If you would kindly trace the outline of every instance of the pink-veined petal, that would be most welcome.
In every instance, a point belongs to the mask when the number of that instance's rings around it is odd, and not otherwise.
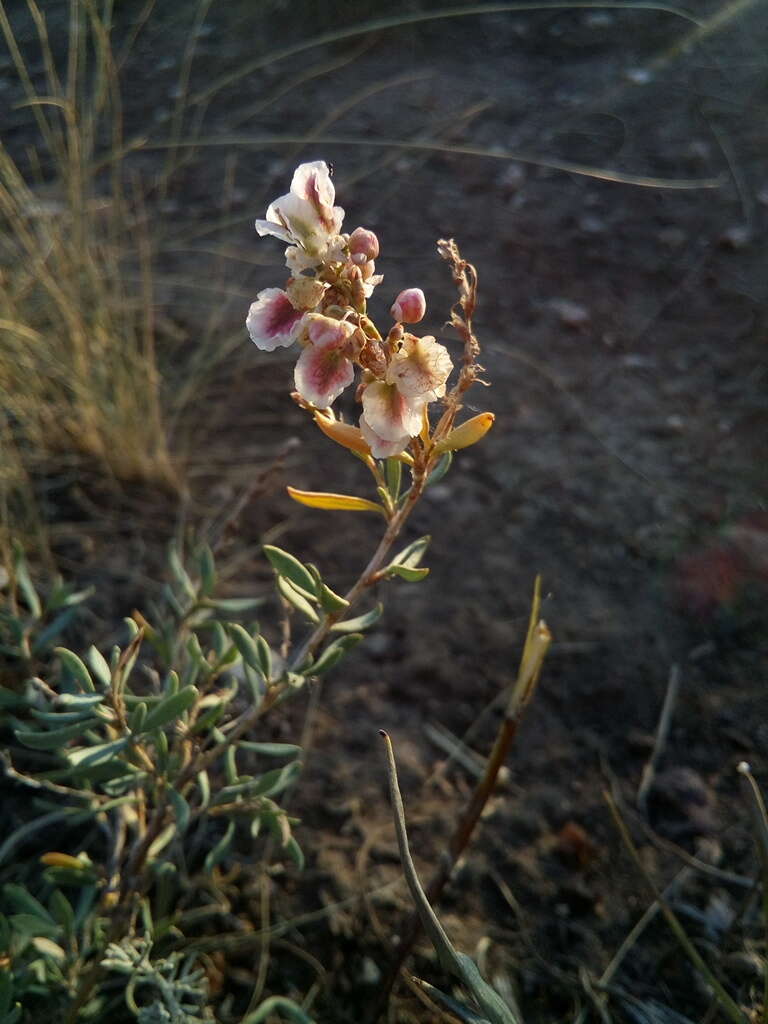
[[[452,360],[446,348],[429,335],[421,338],[406,334],[403,339],[402,346],[392,359],[387,372],[387,382],[396,385],[400,393],[409,400],[420,398],[430,401],[445,395],[446,382],[453,368]]]
[[[273,351],[278,347],[287,347],[295,341],[299,333],[304,315],[303,311],[295,309],[285,291],[275,288],[262,290],[250,307],[246,321],[246,325],[251,339],[260,350]]]
[[[374,381],[368,385],[362,395],[363,413],[366,421],[371,430],[385,441],[397,441],[405,435],[411,437],[415,436],[420,432],[425,401],[420,398],[410,400],[403,396],[395,385],[379,381]]]
[[[301,354],[295,368],[294,377],[297,390],[306,401],[319,408],[327,408],[354,379],[354,366],[350,358],[351,336],[356,328],[351,324],[318,314],[309,313],[305,322],[305,333],[309,342]]]
[[[387,441],[374,432],[366,421],[364,416],[361,416],[359,422],[360,430],[364,439],[370,448],[372,455],[376,458],[388,458],[400,454],[407,446],[410,440],[410,435],[406,434],[393,441]]]
[[[300,164],[294,173],[291,185],[291,192],[308,202],[312,207],[327,233],[338,234],[345,212],[339,207],[334,207],[335,191],[328,166],[323,160]]]
[[[332,207],[335,200],[335,189],[331,180],[329,168],[325,161],[314,161],[300,164],[294,172],[291,184],[291,192],[304,198],[317,207],[321,206]]]
[[[288,235],[280,235],[284,240],[299,244],[311,255],[324,252],[328,245],[329,230],[312,204],[304,198],[293,193],[289,193],[272,202],[266,211],[266,223],[274,224],[287,231]]]

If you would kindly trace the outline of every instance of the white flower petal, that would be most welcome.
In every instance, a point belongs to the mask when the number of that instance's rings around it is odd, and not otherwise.
[[[255,227],[259,235],[262,237],[269,235],[276,237],[281,240],[289,243],[294,241],[292,234],[286,227],[268,220],[255,220]]]
[[[278,347],[287,347],[295,341],[300,331],[304,313],[294,307],[283,290],[275,288],[262,290],[250,307],[246,321],[246,325],[251,339],[260,350],[273,351]]]
[[[314,205],[332,207],[335,200],[335,189],[331,180],[329,168],[325,161],[315,161],[301,164],[295,170],[291,184],[291,192],[306,199]]]
[[[405,335],[401,349],[393,358],[387,372],[387,382],[396,385],[401,394],[408,400],[419,398],[429,401],[444,396],[446,388],[446,382],[453,368],[452,360],[446,348],[429,335],[419,339],[412,335]]]
[[[367,386],[362,396],[363,412],[366,422],[373,432],[386,441],[397,441],[405,435],[411,437],[416,436],[421,430],[425,401],[421,398],[407,399],[395,385],[375,380]]]
[[[410,436],[406,434],[394,441],[386,441],[373,431],[366,421],[364,416],[361,416],[359,422],[360,429],[363,436],[370,448],[372,455],[376,458],[388,458],[400,454],[407,446],[410,440]]]

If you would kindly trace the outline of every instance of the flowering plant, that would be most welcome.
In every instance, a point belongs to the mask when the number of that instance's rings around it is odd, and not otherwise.
[[[446,411],[433,435],[430,431],[428,405],[446,397],[447,382],[454,366],[447,348],[430,335],[419,337],[405,329],[425,318],[426,300],[421,288],[408,288],[399,294],[390,308],[394,323],[386,332],[380,332],[367,313],[367,301],[384,278],[375,271],[380,242],[373,232],[360,226],[350,234],[340,233],[345,211],[334,204],[335,192],[328,165],[323,161],[301,164],[294,173],[290,192],[273,202],[255,226],[260,235],[272,235],[289,243],[284,255],[291,275],[284,289],[265,288],[251,305],[246,323],[252,341],[265,351],[298,343],[301,349],[294,371],[296,401],[315,414],[316,422],[326,434],[367,458],[398,457],[402,461],[424,465],[431,456],[475,442],[491,427],[493,417],[488,412],[474,419],[469,430],[450,436],[461,394],[477,376],[477,345],[473,338],[465,355],[464,373],[445,403]],[[355,378],[355,366],[361,370],[356,396],[363,406],[358,428],[339,428],[330,407]],[[467,296],[474,307],[474,270],[461,260],[453,242],[440,242],[440,251],[467,279]]]

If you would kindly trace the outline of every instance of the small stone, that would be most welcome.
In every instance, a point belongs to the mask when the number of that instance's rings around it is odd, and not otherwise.
[[[366,985],[374,985],[378,984],[381,978],[381,971],[377,964],[369,957],[365,957],[362,963],[361,982]]]
[[[649,83],[652,79],[652,74],[647,68],[634,68],[626,71],[626,78],[635,85],[644,85]]]
[[[583,327],[588,324],[591,318],[589,311],[583,306],[570,300],[557,298],[551,300],[548,304],[550,309],[556,314],[563,325],[573,329],[577,329]]]
[[[746,225],[735,225],[723,232],[718,239],[718,243],[722,249],[739,250],[747,246],[751,240],[751,233],[749,229]]]

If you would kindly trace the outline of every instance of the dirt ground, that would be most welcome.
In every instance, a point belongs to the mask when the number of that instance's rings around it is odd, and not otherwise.
[[[455,296],[433,242],[454,236],[481,278],[477,328],[490,387],[471,394],[470,406],[496,414],[495,428],[423,499],[407,536],[433,535],[424,583],[387,585],[385,617],[369,638],[313,696],[310,755],[292,806],[309,860],[305,873],[275,874],[272,899],[278,918],[338,906],[287,935],[329,972],[313,1012],[329,1023],[362,1020],[409,902],[402,887],[359,898],[399,876],[378,728],[394,737],[416,863],[427,877],[473,784],[470,772],[446,761],[434,733],[440,726],[487,754],[499,719],[488,707],[516,671],[535,573],[544,578],[544,616],[556,638],[501,786],[438,912],[456,947],[482,958],[489,977],[514,985],[527,1021],[569,1021],[586,997],[578,972],[598,976],[652,899],[622,846],[602,793],[612,785],[632,809],[673,666],[679,666],[680,689],[647,818],[656,835],[742,876],[756,872],[746,799],[735,768],[745,758],[763,780],[768,769],[765,674],[768,513],[766,506],[766,141],[768,9],[761,3],[695,3],[698,25],[670,11],[591,9],[478,13],[367,33],[256,69],[215,96],[208,115],[204,155],[157,207],[168,233],[161,255],[163,312],[190,348],[212,307],[232,345],[200,405],[197,444],[217,449],[216,474],[197,469],[191,485],[202,507],[221,508],[294,437],[282,474],[240,516],[238,589],[267,578],[255,552],[266,530],[342,587],[365,562],[376,540],[375,523],[351,517],[348,526],[289,504],[281,485],[346,491],[362,478],[289,402],[291,357],[256,352],[241,327],[250,297],[284,281],[279,242],[256,237],[251,223],[287,185],[292,167],[302,159],[329,159],[349,229],[360,223],[379,233],[383,280],[371,308],[385,323],[390,299],[406,284],[424,287],[429,305],[425,326],[452,345],[443,323]],[[223,4],[207,17],[192,78],[193,92],[277,46],[401,9],[392,4],[310,4]],[[661,921],[655,921],[638,941],[616,975],[611,1008],[617,1019],[652,1020],[651,1000],[701,1021],[710,1001]],[[127,115],[134,127],[162,119],[180,56],[166,42],[179,25],[162,3],[157,24],[136,43],[136,78],[128,80]],[[702,945],[735,953],[743,887],[694,871],[675,897]],[[629,819],[644,861],[661,888],[684,866],[674,849],[651,840],[632,810]],[[269,979],[278,991],[304,993],[315,978],[311,965],[288,950],[279,961],[294,974]],[[279,738],[294,739],[305,724],[305,701],[269,726]],[[397,1019],[434,1019],[402,988]],[[446,985],[426,946],[420,946],[415,973]],[[142,521],[129,535],[140,553],[153,548],[152,528]],[[241,999],[253,955],[225,983]],[[138,569],[122,593],[132,603],[142,588]],[[301,145],[258,141],[285,135],[318,139]],[[149,149],[140,158],[149,174],[163,156]],[[225,287],[207,288],[214,261]]]

